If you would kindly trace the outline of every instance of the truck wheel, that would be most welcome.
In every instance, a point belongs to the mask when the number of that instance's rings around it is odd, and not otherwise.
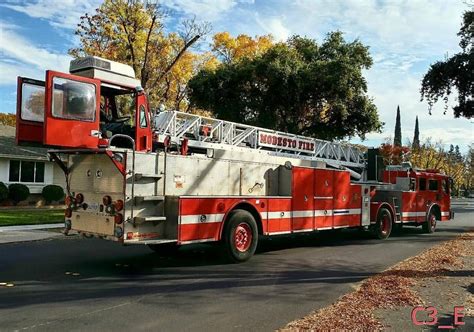
[[[389,237],[392,230],[393,223],[392,222],[392,218],[391,214],[389,210],[385,208],[381,208],[379,211],[374,229],[373,230],[374,236],[379,239],[385,239]]]
[[[176,254],[180,246],[175,243],[166,243],[164,244],[151,244],[147,245],[150,249],[159,254],[161,254],[165,256],[170,256]]]
[[[224,229],[223,240],[224,250],[227,258],[232,262],[244,262],[251,258],[255,251],[257,246],[258,238],[257,224],[252,214],[245,210],[238,209],[231,212]]]
[[[431,211],[429,214],[427,219],[422,225],[423,232],[428,233],[432,233],[435,231],[437,222],[435,214]]]

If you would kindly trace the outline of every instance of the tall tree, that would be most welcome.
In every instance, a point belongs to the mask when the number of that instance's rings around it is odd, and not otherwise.
[[[0,125],[10,126],[14,127],[16,124],[16,118],[15,114],[7,113],[0,113]]]
[[[414,135],[412,146],[413,149],[416,149],[420,147],[419,132],[419,127],[418,116],[416,116],[416,120],[415,124]]]
[[[402,146],[402,139],[401,128],[400,109],[398,105],[397,107],[397,111],[395,128],[394,139],[394,146]]]
[[[221,61],[225,63],[230,63],[243,58],[254,58],[266,52],[273,44],[273,37],[270,35],[257,36],[253,38],[245,34],[241,34],[236,37],[232,37],[229,32],[221,32],[214,34],[213,39],[212,50]]]
[[[423,78],[420,92],[423,99],[428,101],[430,115],[434,104],[441,98],[445,101],[445,113],[447,109],[449,97],[455,89],[457,92],[457,99],[458,103],[453,108],[455,117],[463,117],[470,118],[474,116],[474,10],[471,9],[463,14],[463,23],[458,35],[461,39],[459,44],[462,51],[443,61],[439,61],[431,65],[428,71]]]
[[[164,102],[163,98],[169,81],[173,79],[171,72],[187,54],[192,46],[205,34],[211,30],[208,23],[198,23],[193,19],[183,21],[177,32],[167,33],[164,24],[165,12],[155,3],[138,0],[105,0],[94,13],[82,16],[76,32],[80,40],[80,46],[68,52],[75,57],[90,55],[99,56],[131,65],[140,79],[142,86],[151,97],[153,104]],[[171,95],[170,100],[177,97]]]
[[[275,44],[264,53],[253,58],[244,57],[238,61],[222,64],[215,70],[201,70],[190,82],[191,102],[198,107],[212,111],[216,116],[228,120],[326,139],[340,139],[347,136],[363,136],[368,132],[381,130],[382,124],[379,120],[376,107],[367,93],[367,84],[362,71],[371,67],[372,63],[368,48],[359,41],[346,42],[340,32],[329,33],[322,45],[311,39],[294,36],[285,43]]]

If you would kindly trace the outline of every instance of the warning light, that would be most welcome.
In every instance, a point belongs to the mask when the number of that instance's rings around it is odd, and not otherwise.
[[[107,195],[103,197],[103,204],[106,206],[110,205],[112,202],[112,200],[110,196],[108,195]]]

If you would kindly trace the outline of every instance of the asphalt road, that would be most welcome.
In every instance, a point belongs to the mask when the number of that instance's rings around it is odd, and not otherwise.
[[[24,330],[47,331],[104,330],[161,330],[165,331],[252,330],[273,330],[320,307],[326,306],[351,289],[355,283],[427,248],[455,236],[468,228],[474,228],[474,207],[455,207],[457,213],[455,221],[439,224],[435,234],[422,234],[420,228],[408,228],[402,233],[382,242],[370,239],[367,235],[354,232],[330,233],[308,236],[288,237],[262,241],[258,254],[245,264],[226,264],[220,259],[214,247],[205,245],[183,248],[177,257],[161,257],[143,246],[125,247],[106,241],[73,237],[25,243],[0,245],[0,282],[13,282],[15,287],[0,287],[0,331]]]

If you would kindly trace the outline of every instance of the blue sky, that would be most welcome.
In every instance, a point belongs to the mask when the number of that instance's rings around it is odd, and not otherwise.
[[[465,151],[474,139],[474,124],[467,119],[454,119],[451,110],[443,116],[443,104],[437,104],[432,116],[428,114],[426,103],[420,101],[419,91],[421,78],[432,63],[459,51],[457,33],[460,26],[462,13],[467,7],[463,0],[403,0],[397,1],[365,0],[295,0],[291,1],[227,0],[169,0],[160,2],[170,11],[169,24],[171,28],[181,19],[195,15],[198,20],[212,22],[213,32],[228,31],[235,35],[242,33],[250,35],[271,34],[278,40],[284,40],[294,34],[304,35],[321,41],[327,32],[334,30],[344,31],[346,40],[360,39],[364,44],[368,45],[375,64],[366,73],[370,94],[378,108],[381,120],[386,123],[384,132],[368,134],[364,145],[378,145],[393,134],[396,108],[400,104],[403,140],[412,139],[416,114],[419,118],[421,136],[459,145]],[[70,59],[66,51],[78,42],[73,33],[80,16],[95,9],[102,1],[95,0],[0,0],[0,112],[15,112],[16,94],[16,76],[23,76],[44,79],[44,69],[67,71]],[[199,47],[204,48],[209,44],[204,40]],[[352,142],[360,142],[357,138]]]

